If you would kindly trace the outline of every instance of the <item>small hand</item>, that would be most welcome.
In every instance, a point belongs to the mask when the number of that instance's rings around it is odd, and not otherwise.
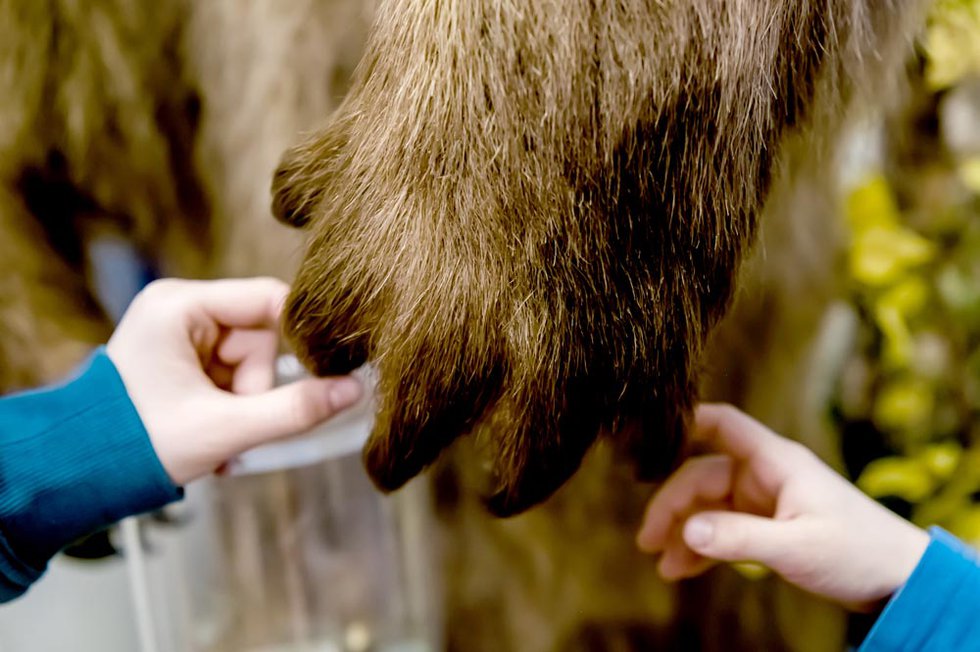
[[[163,466],[175,484],[181,485],[211,472],[236,455],[254,446],[307,430],[356,402],[363,392],[359,383],[351,377],[302,380],[274,389],[274,365],[278,349],[278,319],[289,286],[271,278],[214,281],[163,280],[151,284],[136,297],[107,345],[107,354],[117,368]]]
[[[928,534],[871,500],[801,445],[781,437],[731,406],[704,404],[697,411],[694,439],[715,453],[690,459],[668,479],[650,502],[636,542],[646,552],[663,552],[658,569],[667,580],[697,576],[719,561],[752,561],[764,564],[795,585],[856,610],[870,610],[898,589],[908,578],[928,544]]]

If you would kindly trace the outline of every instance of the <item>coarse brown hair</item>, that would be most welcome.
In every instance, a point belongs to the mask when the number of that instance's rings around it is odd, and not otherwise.
[[[274,208],[281,220],[310,229],[309,249],[287,306],[287,332],[304,360],[320,374],[345,373],[370,358],[380,370],[380,412],[364,454],[368,470],[380,488],[396,489],[424,469],[459,435],[476,431],[489,450],[494,474],[486,503],[496,515],[514,514],[544,499],[569,478],[600,433],[612,436],[635,461],[640,477],[652,477],[672,465],[697,395],[700,358],[709,333],[730,303],[739,266],[757,232],[757,217],[782,166],[786,142],[809,143],[811,132],[825,132],[858,91],[879,87],[882,62],[900,61],[908,25],[922,1],[768,0],[760,2],[605,0],[475,0],[441,3],[395,0],[382,6],[351,91],[327,127],[287,154],[274,180]]]

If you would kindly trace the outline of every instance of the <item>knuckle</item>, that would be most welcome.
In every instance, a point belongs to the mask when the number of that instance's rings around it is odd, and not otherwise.
[[[156,279],[144,287],[133,301],[133,305],[141,309],[145,309],[149,306],[157,307],[162,304],[168,304],[173,302],[181,293],[182,282],[177,279]]]
[[[170,278],[158,279],[151,282],[144,288],[141,294],[145,296],[167,296],[172,294],[177,291],[182,281]]]
[[[728,403],[719,403],[714,406],[716,422],[719,429],[724,430],[743,426],[749,417],[735,405]]]
[[[726,403],[719,403],[715,404],[715,407],[720,416],[723,420],[728,421],[739,417],[743,413],[731,403],[724,402]]]
[[[800,464],[808,464],[812,462],[816,459],[816,455],[806,445],[794,440],[785,440],[786,448],[785,455],[794,462]]]

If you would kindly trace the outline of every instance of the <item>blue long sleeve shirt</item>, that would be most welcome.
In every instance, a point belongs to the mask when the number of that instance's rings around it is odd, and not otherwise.
[[[41,576],[53,554],[80,537],[113,523],[124,517],[159,508],[181,497],[183,491],[172,483],[156,455],[141,420],[113,363],[100,347],[74,377],[61,384],[0,399],[0,603],[21,595]]]
[[[874,625],[858,652],[938,652],[942,651],[969,652],[980,652],[980,562],[976,551],[941,529],[930,528],[931,541],[919,563],[907,581],[891,599]]]

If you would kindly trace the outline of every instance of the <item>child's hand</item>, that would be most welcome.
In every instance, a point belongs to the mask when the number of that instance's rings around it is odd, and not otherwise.
[[[719,561],[754,561],[764,564],[795,585],[856,610],[869,610],[896,591],[908,578],[928,544],[928,534],[871,500],[801,445],[781,437],[731,406],[704,404],[697,411],[694,439],[716,453],[690,459],[673,474],[651,500],[637,542],[644,551],[664,553],[658,569],[665,579],[680,579],[700,574]]]
[[[363,391],[355,378],[305,379],[274,389],[274,364],[278,349],[278,318],[289,286],[273,278],[215,281],[164,280],[153,283],[136,297],[107,346],[107,354],[116,366],[165,470],[178,486],[213,471],[230,458],[254,446],[308,429],[357,401]]]

